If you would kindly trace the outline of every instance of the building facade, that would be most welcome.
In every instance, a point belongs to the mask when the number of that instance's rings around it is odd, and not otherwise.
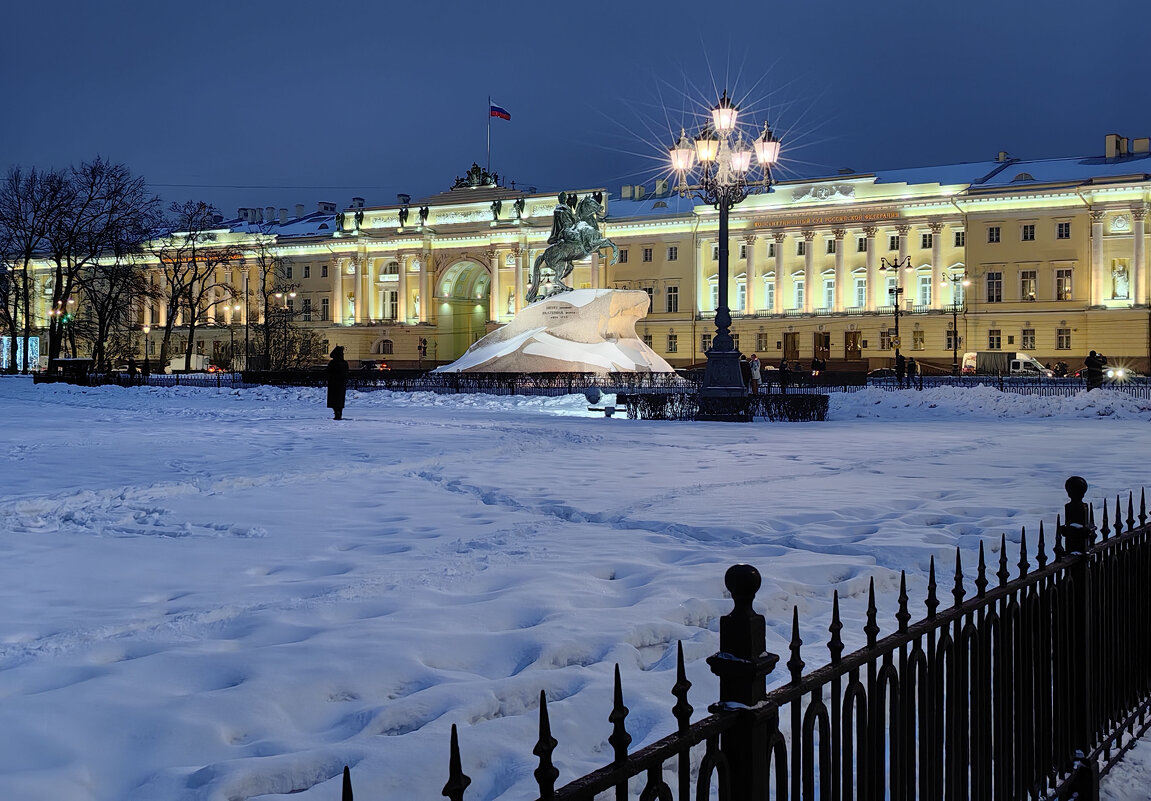
[[[890,363],[896,346],[928,368],[946,373],[967,350],[1024,350],[1043,361],[1078,365],[1090,349],[1146,371],[1151,355],[1151,283],[1148,279],[1146,216],[1151,197],[1151,154],[1146,140],[1109,135],[1102,156],[1028,161],[1001,155],[992,161],[778,182],[768,194],[750,197],[732,210],[728,293],[738,350],[772,361],[825,358],[830,367],[863,370]],[[510,320],[524,305],[531,269],[550,232],[557,197],[498,186],[477,167],[448,191],[419,201],[365,208],[359,198],[342,211],[327,203],[314,213],[242,209],[236,219],[220,222],[219,240],[250,250],[259,239],[283,264],[271,280],[248,259],[216,272],[217,289],[204,313],[215,326],[198,330],[196,351],[210,356],[236,337],[236,327],[262,322],[262,309],[252,301],[254,287],[272,280],[287,290],[295,324],[313,328],[327,346],[344,345],[350,360],[385,360],[398,367],[451,362],[481,336]],[[663,181],[655,189],[633,186],[604,192],[607,220],[600,228],[621,248],[617,264],[605,253],[580,262],[568,282],[578,288],[640,288],[651,295],[651,312],[636,328],[642,339],[677,368],[700,364],[710,346],[718,289],[718,213],[668,192]],[[163,325],[163,310],[144,306],[137,315],[140,325]]]

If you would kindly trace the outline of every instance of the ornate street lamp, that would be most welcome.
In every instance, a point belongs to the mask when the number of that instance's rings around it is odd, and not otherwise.
[[[910,255],[902,260],[898,259],[891,261],[885,258],[881,259],[880,270],[885,272],[894,271],[896,276],[897,282],[895,287],[888,290],[892,300],[894,319],[894,339],[895,357],[897,361],[900,355],[900,346],[899,321],[901,314],[901,297],[905,291],[899,278],[899,269],[909,271],[913,270]]]
[[[746,395],[737,354],[730,331],[731,317],[728,302],[729,249],[728,238],[729,211],[749,195],[769,191],[773,181],[771,170],[778,160],[780,143],[765,122],[761,135],[746,141],[738,123],[738,109],[728,97],[725,90],[711,114],[712,118],[690,141],[684,129],[678,141],[669,148],[672,167],[679,177],[675,190],[683,197],[695,197],[719,211],[718,252],[718,295],[715,321],[716,331],[709,348],[701,397],[740,397]],[[753,171],[751,162],[754,149],[759,175]]]
[[[960,294],[961,299],[957,302],[955,295],[957,286],[966,287],[970,285],[965,273],[958,275],[944,273],[943,277],[942,286],[952,285],[952,309],[953,323],[952,327],[953,355],[952,375],[957,377],[960,373],[960,366],[958,358],[958,349],[959,339],[957,321],[960,305],[965,306],[966,291],[962,290]]]

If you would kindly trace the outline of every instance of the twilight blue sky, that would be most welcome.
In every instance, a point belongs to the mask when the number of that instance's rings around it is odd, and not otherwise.
[[[356,194],[372,205],[392,203],[400,191],[417,197],[446,189],[474,161],[484,163],[487,97],[511,111],[512,122],[492,119],[492,168],[508,179],[545,190],[641,182],[662,173],[671,131],[726,85],[757,119],[769,118],[784,140],[783,173],[788,177],[983,160],[1003,149],[1022,158],[1102,154],[1104,135],[1151,136],[1151,72],[1147,58],[1151,3],[1102,4],[1054,0],[970,0],[952,3],[918,0],[771,2],[556,2],[519,0],[327,3],[286,0],[8,2],[2,12],[7,32],[0,74],[7,114],[0,128],[0,170],[12,165],[62,166],[101,154],[142,174],[165,200],[205,199],[231,216],[239,206],[347,205]]]

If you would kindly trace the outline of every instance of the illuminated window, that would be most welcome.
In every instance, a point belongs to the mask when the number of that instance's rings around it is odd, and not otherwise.
[[[756,351],[764,351],[768,349],[769,339],[767,334],[761,332],[756,334]]]
[[[1036,296],[1037,274],[1036,270],[1022,270],[1020,273],[1020,296],[1023,301],[1032,301],[1036,300]]]
[[[794,285],[794,308],[801,310],[804,308],[805,298],[805,286],[803,280],[797,280]]]
[[[854,287],[855,301],[854,306],[858,308],[863,308],[867,306],[867,284],[866,277],[859,276],[854,279]]]
[[[1056,300],[1065,301],[1072,299],[1072,269],[1068,268],[1056,269]]]
[[[925,332],[921,330],[913,330],[912,335],[912,350],[920,351],[925,350]]]
[[[830,309],[834,308],[835,304],[835,282],[833,278],[825,278],[823,283],[824,291],[824,307]]]
[[[775,306],[775,289],[774,276],[770,276],[765,280],[764,289],[764,308],[769,311],[773,311]]]
[[[321,298],[320,315],[320,321],[329,321],[329,313],[330,307],[328,298]]]
[[[888,350],[892,349],[892,342],[894,335],[893,329],[882,329],[880,332],[880,344],[879,346],[880,350]]]
[[[930,306],[932,302],[933,283],[930,275],[920,275],[918,282],[918,304],[924,306]]]

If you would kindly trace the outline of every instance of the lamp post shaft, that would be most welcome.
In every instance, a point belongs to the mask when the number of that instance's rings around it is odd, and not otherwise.
[[[716,329],[711,350],[716,351],[734,351],[734,343],[730,333],[731,319],[728,297],[729,271],[729,213],[732,205],[728,198],[721,197],[719,203],[718,250],[718,273],[717,277],[718,287],[716,317],[715,321]]]

